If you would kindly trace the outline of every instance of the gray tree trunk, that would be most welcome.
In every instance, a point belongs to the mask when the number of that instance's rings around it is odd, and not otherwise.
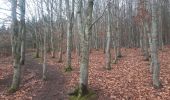
[[[72,11],[70,11],[69,0],[65,0],[66,4],[67,16],[68,20],[67,27],[67,58],[66,69],[71,69],[69,70],[73,69],[71,67],[71,54],[72,40],[73,26],[74,12],[74,0],[72,0]]]
[[[147,31],[148,33],[147,26],[148,28],[147,22],[144,22],[143,35],[144,33],[143,37],[144,36],[143,38],[144,42],[144,59],[145,61],[149,61],[149,57],[148,46],[149,42],[148,44],[149,40],[148,42],[148,36]]]
[[[111,68],[111,55],[110,51],[111,41],[111,5],[112,4],[108,3],[108,21],[107,34],[107,38],[106,51],[106,69],[110,70]],[[115,45],[115,44],[114,43],[114,45]]]
[[[158,26],[157,21],[158,20],[157,17],[158,3],[158,1],[156,0],[152,0],[152,35],[151,33],[152,40],[151,49],[152,49],[151,53],[153,65],[153,84],[154,88],[160,88],[161,86],[161,84],[159,78],[160,70],[160,66],[158,58],[158,44],[157,46],[158,38],[158,33],[157,24]]]
[[[142,27],[139,28],[140,36],[140,46],[142,55],[143,55],[144,49],[144,37]]]
[[[46,63],[46,54],[47,50],[46,47],[47,33],[48,27],[47,29],[48,24],[47,26],[48,23],[44,21],[48,21],[47,20],[44,16],[43,2],[43,0],[41,0],[41,10],[43,21],[43,29],[44,27],[43,32],[43,36],[44,34],[43,41],[43,47],[42,45],[43,53],[43,72],[42,79],[45,80],[46,80],[47,76],[47,72]]]
[[[59,43],[59,57],[58,62],[62,62],[63,48],[62,46],[63,42],[64,28],[62,20],[62,0],[60,0],[59,3],[59,7],[60,13],[59,11],[60,25],[60,35],[59,39],[60,37],[59,41],[60,45]]]
[[[50,4],[51,6],[50,10],[51,8],[50,15],[50,30],[51,36],[50,40],[51,44],[51,54],[52,58],[55,58],[55,53],[54,40],[53,26],[53,6],[54,0],[51,0]]]
[[[13,66],[14,70],[12,84],[10,89],[9,92],[14,92],[19,88],[21,75],[21,67],[20,63],[21,55],[21,33],[19,31],[19,27],[17,19],[17,11],[16,13],[17,5],[17,0],[13,0],[11,1],[12,11],[12,50],[13,62]]]
[[[35,25],[35,31],[36,43],[36,53],[35,57],[38,58],[40,57],[40,38],[39,40],[37,29]]]
[[[162,11],[162,3],[161,2],[163,1],[159,1],[159,7],[160,5],[158,17],[159,17],[159,22],[158,20],[159,25],[158,29],[159,33],[158,36],[159,34],[159,49],[162,50],[163,50],[164,43],[163,42],[163,29],[162,25],[163,27],[162,23],[163,25],[162,20],[162,14],[163,16]]]
[[[95,0],[88,0],[88,5],[86,11],[85,22],[85,26],[83,26],[82,13],[82,0],[80,0],[79,3],[78,10],[77,15],[78,13],[78,20],[79,32],[80,36],[81,56],[80,69],[80,73],[79,90],[79,96],[82,96],[87,94],[88,92],[88,75],[89,59],[89,38],[91,34],[89,33],[91,33],[92,23],[92,17],[93,5],[93,1]]]
[[[118,50],[119,40],[118,39],[119,31],[118,27],[119,29],[119,24],[117,20],[117,25],[115,31],[116,29],[115,33],[114,38],[113,42],[114,40],[114,53],[115,53],[114,57],[115,55],[114,60],[114,64],[116,64],[118,59],[118,52],[121,52],[119,51]]]
[[[25,19],[25,0],[19,0],[20,12],[21,16],[20,14],[20,26],[21,40],[22,38],[21,45],[21,60],[20,61],[23,66],[25,62],[25,46],[26,32]]]
[[[46,41],[47,35],[45,29],[44,29],[43,33],[44,31],[44,37],[43,50],[43,78],[42,76],[43,80],[46,80],[47,69],[46,66],[46,51],[47,53],[46,48]]]
[[[117,57],[120,58],[122,57],[121,50],[121,37],[120,24],[119,26],[120,23],[118,21],[117,30],[117,46],[118,52],[117,53]]]

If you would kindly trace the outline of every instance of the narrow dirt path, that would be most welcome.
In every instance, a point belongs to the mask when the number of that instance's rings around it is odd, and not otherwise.
[[[26,56],[26,64],[23,66],[22,67],[23,72],[22,75],[22,79],[21,83],[20,88],[16,93],[12,94],[8,94],[6,93],[11,83],[12,77],[12,70],[9,72],[8,73],[5,78],[0,79],[0,87],[3,87],[1,88],[0,89],[0,100],[67,100],[67,92],[65,88],[65,84],[66,82],[65,77],[60,70],[61,66],[59,67],[58,67],[57,63],[56,65],[49,65],[47,62],[47,71],[48,69],[47,75],[47,79],[48,80],[44,81],[41,79],[42,73],[42,66],[41,61],[42,60],[33,58],[31,54],[30,54]],[[9,68],[12,69],[12,66],[7,69],[8,70]]]
[[[65,81],[65,77],[62,72],[57,68],[60,68],[56,65],[51,65],[47,64],[47,80],[45,81],[41,81],[42,83],[41,88],[35,89],[34,93],[32,94],[36,95],[31,99],[36,100],[63,100],[67,99],[67,95],[65,91],[64,93],[65,88],[64,84],[66,80]],[[39,59],[32,59],[32,57],[31,56],[27,56],[27,61],[25,69],[26,69],[26,72],[30,72],[30,71],[36,73],[36,75],[35,75],[37,80],[40,80],[42,75],[42,64],[37,63],[41,61],[36,61]],[[24,73],[26,74],[28,73]]]

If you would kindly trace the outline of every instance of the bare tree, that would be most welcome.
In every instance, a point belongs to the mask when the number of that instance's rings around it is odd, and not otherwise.
[[[52,58],[55,58],[55,51],[54,42],[54,38],[53,25],[53,6],[54,0],[51,0],[50,3],[51,6],[50,11],[50,27],[51,39],[50,37],[51,43],[51,54]]]
[[[151,48],[151,52],[153,67],[153,86],[156,88],[161,88],[161,84],[159,78],[160,70],[160,66],[158,58],[158,44],[157,46],[158,42],[157,44],[158,40],[158,37],[157,24],[158,26],[157,21],[158,19],[157,18],[158,2],[157,0],[152,0],[152,32],[151,34],[152,42],[150,46]]]
[[[70,40],[72,40],[73,26],[74,12],[74,0],[72,0],[72,7],[71,5],[72,9],[70,12],[69,0],[65,0],[66,5],[67,17],[68,21],[67,22],[67,60],[66,67],[66,71],[72,70],[71,63],[71,51],[72,41]]]
[[[17,7],[17,0],[12,0],[11,3],[12,9],[11,7],[12,12],[11,16],[12,14],[12,48],[13,62],[13,66],[14,70],[12,84],[10,90],[9,88],[9,92],[14,92],[19,88],[21,75],[21,66],[20,62],[21,56],[21,33],[19,31],[19,26],[17,18],[17,11],[16,13]]]
[[[42,23],[44,28],[43,31],[43,36],[44,34],[43,41],[43,48],[42,46],[43,52],[43,72],[42,79],[45,80],[46,80],[47,76],[47,72],[46,59],[46,55],[47,57],[46,53],[47,53],[46,47],[47,33],[48,32],[47,29],[48,24],[47,21],[48,21],[47,18],[46,19],[44,15],[43,2],[44,4],[43,0],[41,0],[40,4],[41,2],[41,9],[42,19],[43,23]]]
[[[59,24],[60,28],[59,26],[60,30],[59,43],[60,43],[59,46],[59,57],[58,62],[62,62],[63,50],[63,44],[62,46],[63,42],[64,30],[64,28],[62,16],[62,10],[63,12],[62,7],[62,0],[59,0],[59,12],[60,10],[59,15],[59,19],[60,23],[59,21],[60,26]]]
[[[19,0],[20,12],[20,30],[22,42],[21,43],[21,61],[20,61],[22,65],[25,63],[25,47],[26,33],[25,19],[25,0]]]
[[[111,2],[109,2],[108,5],[108,10],[107,8],[108,12],[108,19],[107,17],[108,21],[107,32],[107,39],[106,52],[106,67],[109,71],[111,68],[111,55],[110,51],[111,41]]]
[[[92,17],[93,5],[93,1],[95,0],[88,0],[88,4],[85,12],[85,22],[83,22],[82,15],[82,0],[79,0],[77,15],[78,13],[78,22],[79,30],[80,38],[81,56],[80,69],[80,73],[79,90],[79,96],[83,96],[87,94],[88,92],[88,75],[89,59],[89,37],[91,32],[92,24]],[[82,24],[85,23],[84,25]]]

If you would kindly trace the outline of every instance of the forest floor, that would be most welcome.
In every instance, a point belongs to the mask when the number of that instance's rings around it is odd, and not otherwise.
[[[105,56],[102,50],[97,51],[93,50],[90,56],[89,79],[89,87],[96,92],[97,96],[98,96],[98,100],[170,100],[170,47],[165,47],[163,51],[160,51],[159,56],[161,68],[160,79],[163,85],[163,89],[155,90],[152,86],[152,79],[151,74],[149,71],[149,61],[144,61],[139,49],[127,49],[123,48],[122,53],[123,57],[119,60],[117,64],[112,64],[112,70],[108,71],[104,69],[105,63]],[[12,79],[12,64],[11,57],[3,58],[2,56],[0,59],[0,100],[68,100],[68,92],[74,89],[78,85],[79,77],[79,62],[78,57],[74,52],[72,58],[73,71],[65,73],[64,70],[65,65],[65,61],[62,63],[58,63],[57,58],[53,58],[48,57],[48,64],[47,62],[48,74],[47,81],[42,81],[41,79],[42,73],[42,69],[41,58],[38,59],[34,58],[33,54],[27,54],[26,59],[26,64],[22,68],[23,71],[22,76],[22,80],[20,88],[16,93],[12,94],[8,94],[7,91],[11,83]],[[112,58],[115,56],[112,54]],[[64,55],[63,59],[65,59]]]

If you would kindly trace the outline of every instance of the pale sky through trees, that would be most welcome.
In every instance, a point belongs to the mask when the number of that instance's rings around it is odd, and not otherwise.
[[[4,23],[6,26],[10,26],[9,25],[11,21],[9,20],[11,20],[10,15],[11,17],[11,10],[10,12],[11,8],[11,5],[9,1],[10,0],[0,0],[0,28]],[[36,6],[35,8],[36,4],[34,3],[38,0],[27,0],[29,1],[26,0],[26,20],[31,19],[32,19],[33,16],[35,16],[35,12]],[[122,0],[120,1],[124,2],[127,0]],[[133,0],[132,0],[133,2],[135,1]],[[121,2],[120,4],[122,4]]]
[[[8,27],[11,21],[10,22],[11,18],[10,19],[11,16],[11,5],[9,1],[7,0],[0,0],[0,27],[4,24]],[[34,9],[33,5],[34,6],[31,2],[34,2],[31,0],[29,0],[29,4],[30,4],[29,6],[27,1],[26,4],[26,8],[27,6],[26,13],[26,19],[31,18],[33,15]],[[19,13],[18,10],[17,12]]]
[[[10,19],[11,16],[11,5],[9,1],[7,0],[0,0],[0,27],[4,24],[8,27],[11,21],[10,22],[11,18]],[[37,0],[27,0],[29,1],[26,0],[26,20],[31,19],[32,19],[33,15],[34,17],[37,12],[35,12],[35,9],[38,9],[36,7],[36,3],[34,2],[40,2]],[[17,13],[20,13],[18,10]],[[45,7],[44,9],[46,9]]]
[[[9,24],[11,18],[10,17],[11,13],[10,8],[11,10],[10,3],[8,0],[0,0],[0,26],[3,24],[7,25],[8,24]]]

